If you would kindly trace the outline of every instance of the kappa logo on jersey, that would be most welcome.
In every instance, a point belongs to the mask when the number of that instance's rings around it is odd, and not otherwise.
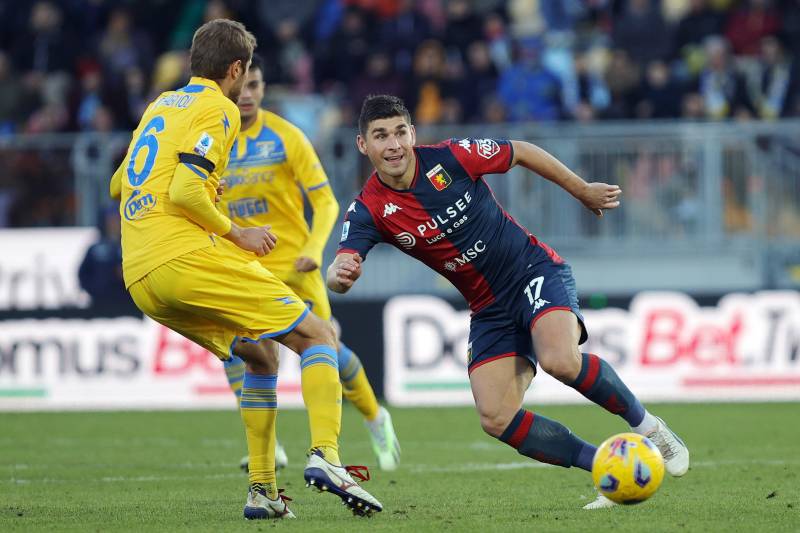
[[[459,146],[466,151],[471,154],[472,153],[471,144],[471,140],[467,138],[463,139],[458,142],[458,146]]]
[[[347,238],[349,234],[350,222],[351,221],[345,221],[343,224],[342,228],[342,232],[340,240],[340,242],[344,242]]]
[[[500,151],[500,147],[496,141],[492,139],[479,139],[475,141],[477,145],[477,153],[486,159],[490,159],[496,155]]]
[[[545,305],[551,303],[551,302],[542,298],[538,298],[535,302],[533,312],[535,312]]]
[[[154,208],[156,201],[155,197],[149,193],[144,193],[143,195],[142,190],[134,189],[129,198],[125,203],[124,210],[124,215],[126,220],[133,221],[142,217]]]
[[[213,144],[213,139],[207,132],[203,132],[200,137],[195,146],[193,150],[195,153],[201,156],[205,156],[211,148]]]
[[[445,169],[443,168],[441,164],[438,164],[425,174],[427,177],[437,191],[441,191],[448,187],[452,183],[452,179]]]
[[[402,232],[394,236],[395,238],[402,247],[409,250],[413,248],[416,244],[416,239],[411,233],[407,232]]]
[[[356,212],[356,203],[354,200],[350,205],[347,210],[348,214],[350,212]]]
[[[445,262],[444,267],[447,271],[455,272],[459,267],[469,263],[486,250],[486,244],[481,240],[477,240],[472,246],[459,256]]]
[[[393,203],[387,203],[384,207],[383,217],[385,218],[386,217],[393,214],[399,210],[403,209],[402,208]]]

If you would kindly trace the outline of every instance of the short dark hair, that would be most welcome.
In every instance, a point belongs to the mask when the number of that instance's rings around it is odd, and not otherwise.
[[[402,100],[398,97],[391,95],[369,95],[363,102],[359,118],[359,131],[362,135],[366,135],[369,123],[375,120],[391,118],[398,116],[403,116],[410,125],[411,117],[409,112]]]
[[[258,69],[264,74],[264,63],[262,58],[258,53],[253,53],[249,69],[250,71]]]
[[[241,23],[226,19],[215,19],[204,24],[196,31],[193,37],[190,53],[190,67],[193,75],[214,80],[225,79],[228,67],[239,59],[245,67],[251,58],[256,45],[256,39]]]

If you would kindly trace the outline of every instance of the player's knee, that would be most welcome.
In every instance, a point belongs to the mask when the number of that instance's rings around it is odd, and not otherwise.
[[[268,344],[269,341],[264,341],[257,343],[244,342],[240,341],[234,347],[233,353],[240,357],[245,361],[247,370],[257,374],[277,374],[279,366],[279,358],[276,346]]]
[[[324,345],[333,347],[335,349],[337,345],[335,330],[329,322],[314,317],[309,325],[306,336],[302,341],[299,353],[313,346]]]
[[[326,321],[320,320],[320,324],[319,328],[318,335],[319,344],[323,344],[332,346],[337,347],[337,336],[335,330],[333,326],[330,322]]]
[[[539,364],[542,370],[553,377],[565,383],[572,383],[577,377],[580,372],[581,366],[581,360],[579,354],[575,354],[572,350],[555,349],[545,350],[540,353],[537,350],[537,356]]]
[[[480,421],[482,429],[489,435],[495,437],[500,437],[511,422],[514,414],[510,415],[501,411],[490,411],[484,410],[480,412]]]

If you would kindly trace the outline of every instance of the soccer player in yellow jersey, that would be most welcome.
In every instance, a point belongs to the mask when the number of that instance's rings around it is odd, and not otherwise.
[[[300,354],[303,371],[302,391],[311,422],[311,452],[304,476],[309,483],[326,487],[361,515],[381,510],[381,504],[353,481],[337,456],[341,414],[341,396],[335,335],[330,324],[309,313],[303,301],[256,260],[275,248],[276,238],[268,226],[241,227],[215,208],[220,176],[225,170],[230,152],[241,126],[236,102],[243,87],[256,39],[239,22],[217,19],[203,25],[194,34],[190,55],[192,78],[186,87],[160,94],[146,109],[129,146],[128,153],[110,181],[111,196],[120,198],[124,281],[136,305],[147,315],[209,350],[224,361],[235,353],[246,362],[240,411],[244,422],[250,458],[250,487],[244,511],[246,519],[295,517],[277,491],[274,461],[277,369],[274,364],[275,340]]]
[[[223,213],[242,226],[269,226],[280,242],[273,251],[260,259],[261,263],[293,290],[308,306],[312,313],[327,321],[331,320],[331,310],[326,288],[320,271],[323,250],[339,213],[339,207],[314,148],[299,128],[275,114],[260,107],[264,96],[263,64],[257,53],[253,58],[238,104],[242,122],[241,132],[234,144],[225,176],[225,191],[218,206]],[[388,411],[379,405],[359,359],[345,344],[338,341],[338,369],[344,396],[350,400],[363,415],[380,469],[395,470],[399,462],[400,449]],[[234,356],[225,366],[232,390],[240,397],[243,362]],[[310,228],[304,216],[304,194],[312,208],[313,218]],[[286,461],[279,444],[276,456],[279,466]]]

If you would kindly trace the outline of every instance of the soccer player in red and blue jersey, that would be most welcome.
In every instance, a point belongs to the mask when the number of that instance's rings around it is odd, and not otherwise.
[[[415,146],[415,132],[408,110],[397,96],[380,95],[367,97],[361,109],[357,146],[376,169],[347,211],[337,257],[326,272],[329,289],[345,294],[361,274],[363,261],[375,243],[385,242],[418,259],[448,279],[466,297],[471,309],[469,379],[483,430],[529,457],[547,463],[590,471],[596,447],[582,440],[560,423],[522,408],[522,399],[536,372],[536,366],[600,406],[626,420],[634,432],[647,436],[659,447],[671,475],[682,476],[689,468],[689,450],[661,419],[649,413],[608,363],[593,354],[581,353],[579,346],[587,339],[571,269],[557,253],[520,225],[498,204],[482,175],[506,172],[518,164],[561,186],[597,216],[620,205],[620,187],[603,183],[587,183],[545,151],[527,142],[487,139],[452,139],[433,146]],[[598,499],[584,507],[590,509],[610,506],[615,504],[599,494]]]

